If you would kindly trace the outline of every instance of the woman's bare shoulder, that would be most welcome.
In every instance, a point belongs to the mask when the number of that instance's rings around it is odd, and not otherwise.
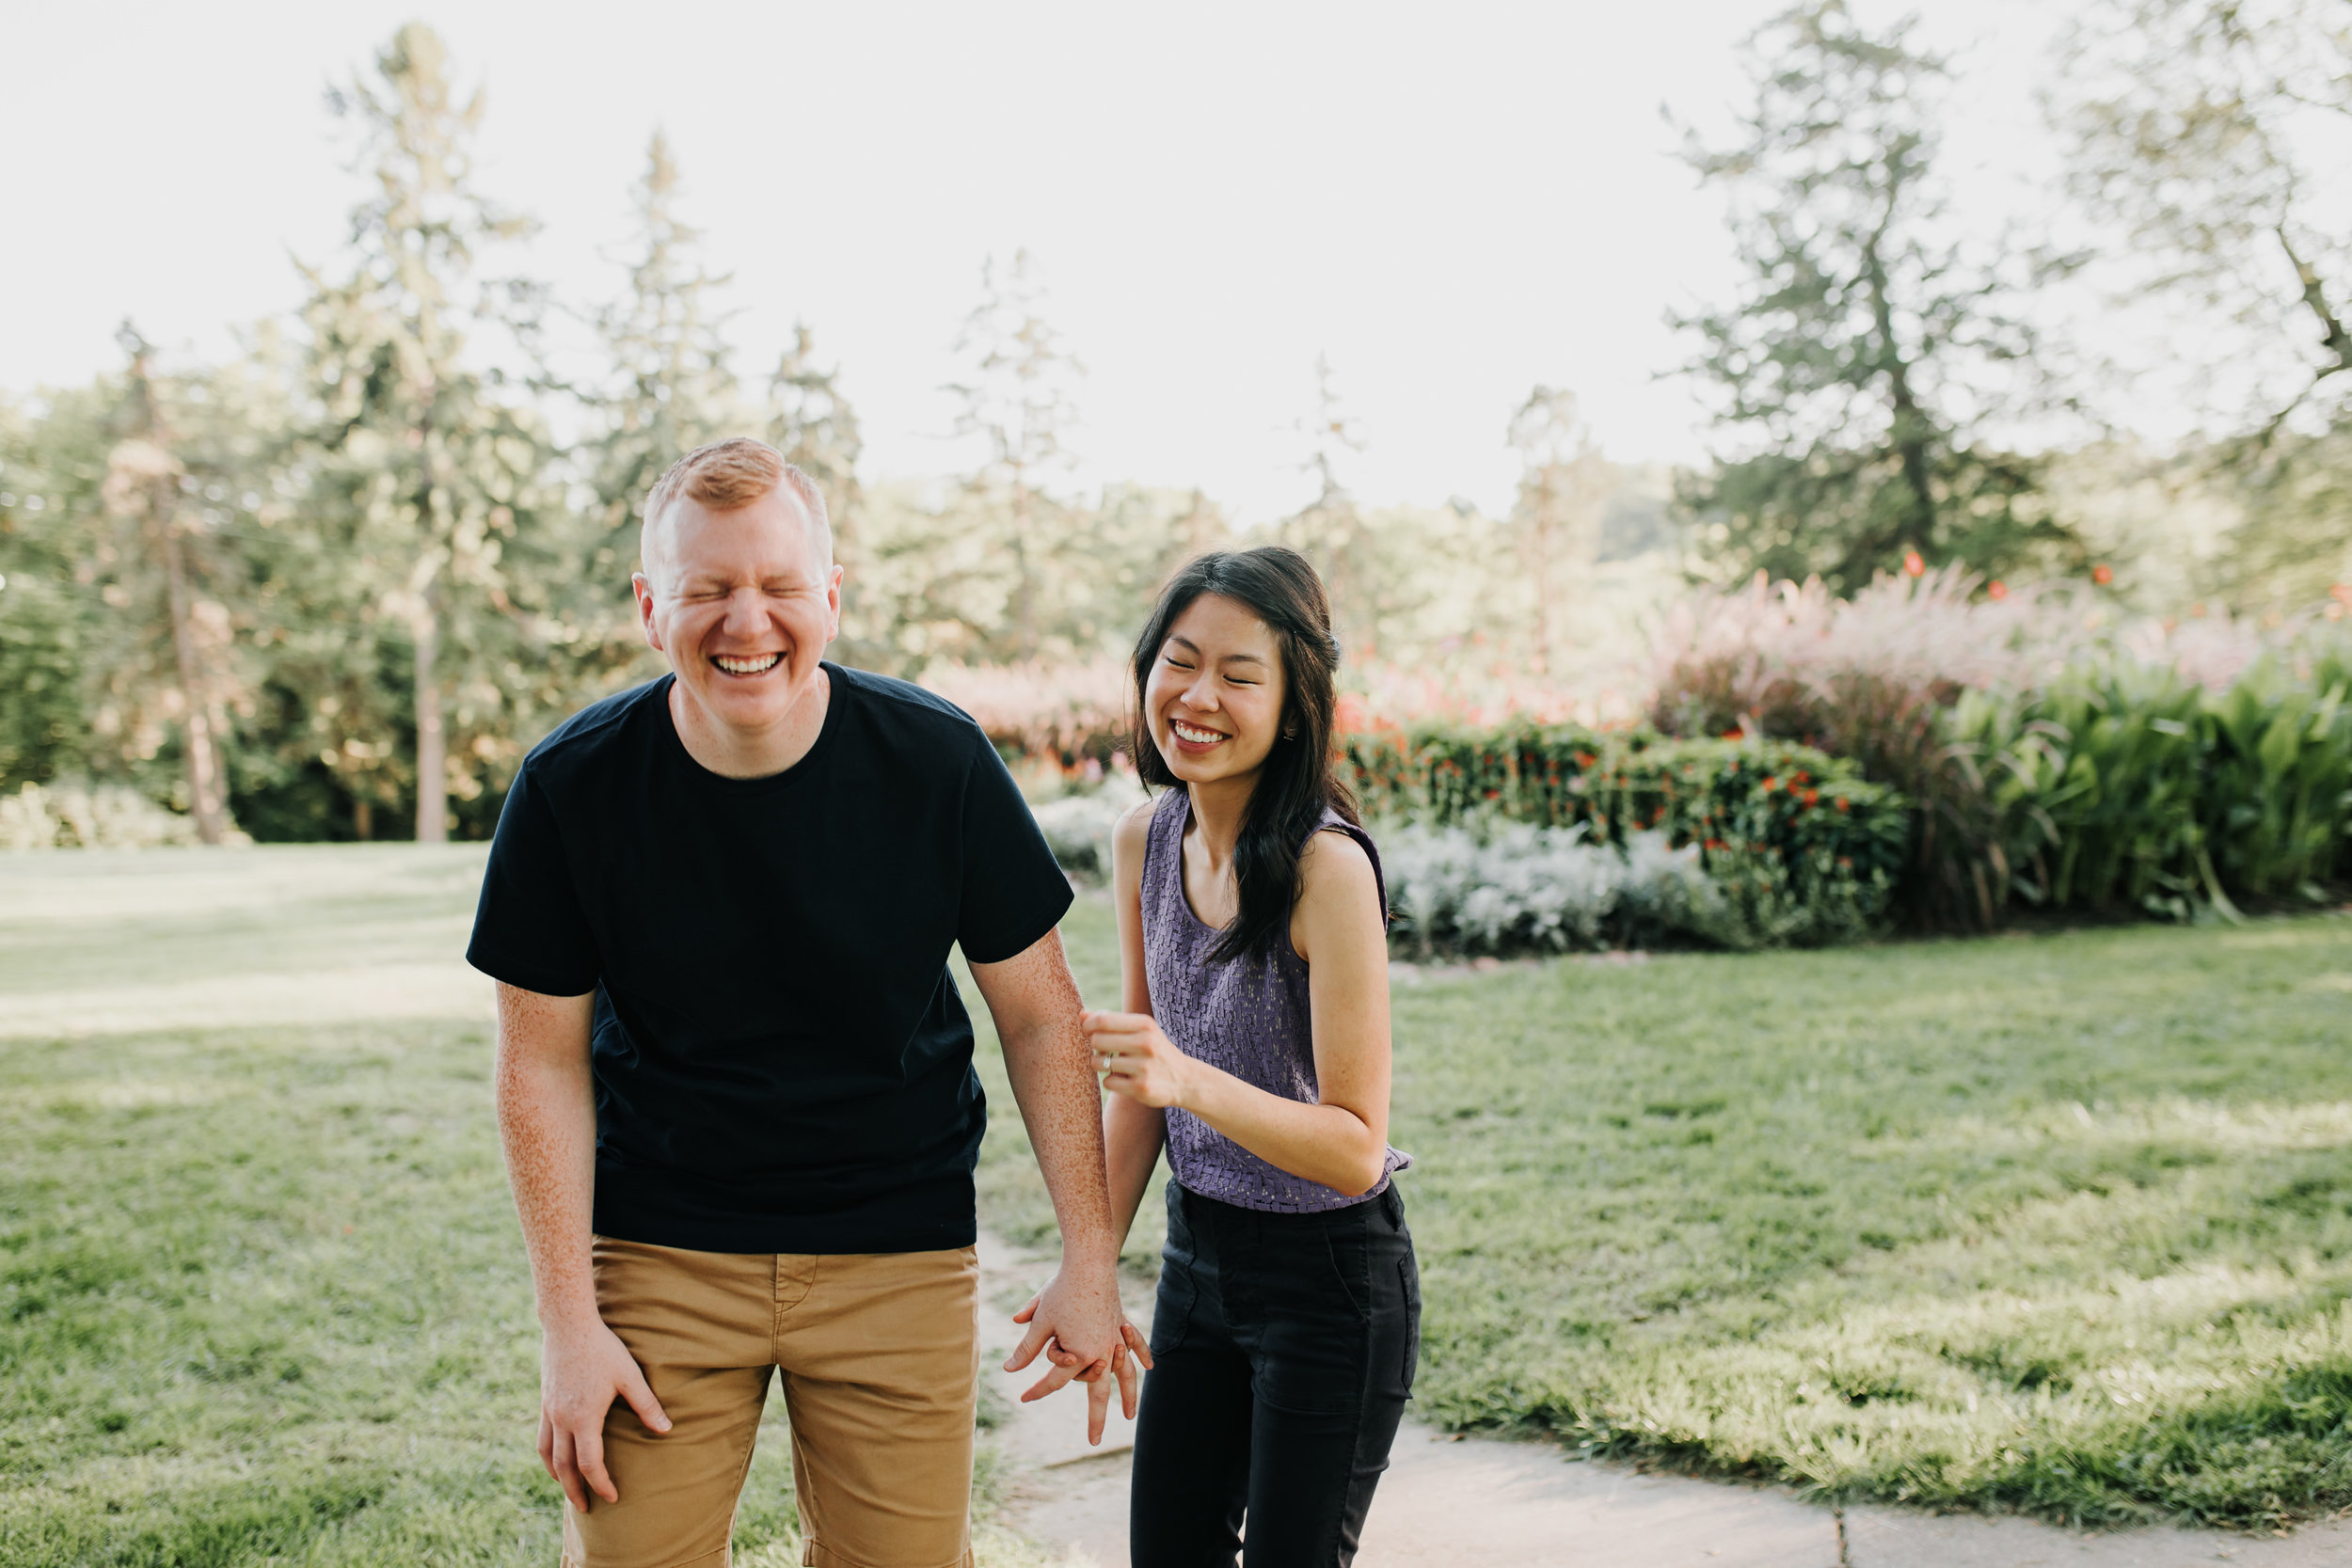
[[[1147,799],[1122,813],[1114,822],[1111,838],[1112,861],[1123,886],[1131,877],[1137,879],[1148,849],[1149,832],[1157,800]]]
[[[1122,813],[1116,820],[1114,827],[1114,837],[1120,842],[1140,846],[1147,836],[1150,824],[1159,803],[1156,798],[1147,798]]]
[[[1343,894],[1358,888],[1375,889],[1376,882],[1370,856],[1356,837],[1335,825],[1314,832],[1300,852],[1299,864],[1302,894],[1312,895],[1325,887]]]

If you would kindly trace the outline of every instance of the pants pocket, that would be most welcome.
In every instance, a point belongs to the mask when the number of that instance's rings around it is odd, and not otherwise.
[[[1199,1287],[1192,1275],[1190,1256],[1169,1250],[1163,1253],[1161,1274],[1155,1296],[1148,1343],[1154,1358],[1170,1354],[1183,1344]]]
[[[1372,1266],[1372,1248],[1369,1239],[1359,1230],[1334,1228],[1324,1230],[1324,1245],[1339,1291],[1359,1321],[1369,1322],[1374,1309]]]

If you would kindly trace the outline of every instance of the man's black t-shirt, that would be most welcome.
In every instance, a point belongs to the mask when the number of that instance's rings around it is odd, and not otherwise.
[[[986,1119],[968,1018],[946,963],[955,942],[977,963],[1011,958],[1049,933],[1071,903],[1071,890],[993,748],[968,716],[920,688],[828,663],[830,708],[812,751],[781,775],[736,781],[705,770],[684,749],[668,708],[669,676],[580,712],[529,753],[504,805],[485,875],[468,960],[498,980],[552,996],[596,992],[592,1047],[597,1124],[594,1226],[604,1236],[703,1251],[821,1253],[919,1251],[966,1245],[976,1239],[973,1171]]]

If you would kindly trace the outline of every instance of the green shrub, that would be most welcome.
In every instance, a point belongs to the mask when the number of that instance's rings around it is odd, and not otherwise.
[[[2352,662],[2337,654],[2315,657],[2296,672],[2272,657],[2257,661],[2219,691],[2201,687],[2173,671],[2120,658],[2074,664],[2040,689],[2014,697],[1968,692],[1952,710],[1950,732],[1979,758],[2018,896],[2056,910],[2137,910],[2183,919],[2205,902],[2230,912],[2233,897],[2323,896],[2322,884],[2352,868]]]
[[[1366,810],[1375,816],[1440,826],[1470,825],[1489,817],[1555,828],[1582,825],[1593,842],[1624,847],[1637,832],[1662,832],[1674,845],[1699,845],[1704,869],[1724,894],[1731,917],[1724,939],[1731,945],[1814,944],[1856,939],[1882,925],[1906,856],[1909,806],[1899,793],[1863,779],[1856,767],[1790,743],[1666,738],[1646,731],[1606,734],[1573,725],[1527,725],[1484,732],[1438,727],[1351,736],[1346,756]]]

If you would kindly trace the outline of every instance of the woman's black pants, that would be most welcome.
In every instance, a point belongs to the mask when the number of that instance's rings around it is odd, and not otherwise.
[[[1353,1561],[1366,1513],[1408,1399],[1418,1354],[1420,1296],[1413,1245],[1395,1187],[1344,1209],[1308,1214],[1257,1212],[1207,1198],[1168,1182],[1168,1237],[1152,1333],[1154,1369],[1146,1375],[1136,1430],[1129,1545],[1134,1568],[1232,1568],[1237,1557],[1250,1568],[1344,1568]]]

